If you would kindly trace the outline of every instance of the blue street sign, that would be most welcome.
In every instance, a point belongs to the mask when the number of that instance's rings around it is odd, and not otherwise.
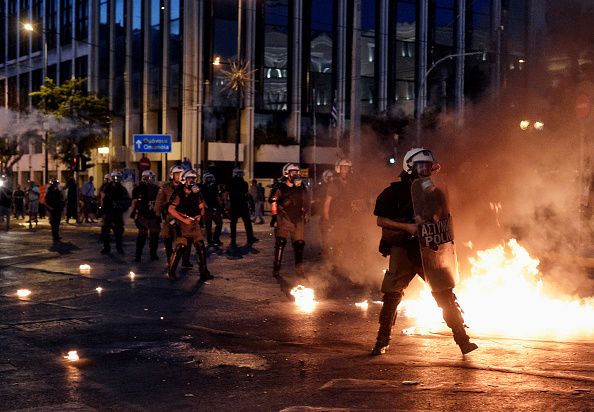
[[[171,142],[171,135],[151,134],[133,134],[134,148],[135,153],[160,153],[171,152],[172,143]]]

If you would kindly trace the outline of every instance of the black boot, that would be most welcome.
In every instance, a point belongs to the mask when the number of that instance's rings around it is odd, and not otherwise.
[[[149,241],[150,259],[153,260],[159,260],[157,252],[158,251],[159,235],[158,233],[152,233],[151,232]]]
[[[185,250],[182,259],[182,268],[191,268],[194,266],[193,265],[190,260],[191,258],[191,252],[192,238],[186,238],[188,246]]]
[[[293,242],[293,246],[295,262],[295,269],[297,277],[305,277],[303,266],[303,255],[305,242],[302,240]]]
[[[274,251],[273,272],[273,277],[279,277],[284,249],[286,245],[287,241],[285,238],[279,238],[276,238]]]
[[[380,312],[379,321],[380,326],[378,332],[375,345],[371,352],[372,356],[376,356],[384,354],[389,346],[391,335],[391,331],[397,316],[397,307],[400,302],[402,295],[398,293],[385,293],[383,299],[383,305]]]
[[[145,246],[146,241],[147,237],[146,233],[139,233],[136,240],[136,250],[134,262],[141,262],[141,258],[144,246]]]
[[[167,259],[167,262],[168,266],[171,260],[171,257],[173,253],[173,240],[170,238],[164,238],[165,251]]]
[[[170,280],[176,280],[177,278],[176,270],[179,263],[185,250],[186,246],[181,244],[176,246],[175,250],[174,250],[170,259],[168,271],[168,276]]]
[[[442,292],[432,292],[433,295],[439,307],[442,308],[443,317],[447,325],[452,329],[454,340],[464,355],[478,348],[476,344],[471,342],[469,337],[466,332],[461,310],[457,302],[456,297],[451,288],[447,290]]]
[[[206,249],[205,245],[203,241],[199,241],[195,243],[195,247],[197,252],[197,257],[199,269],[200,277],[200,281],[205,281],[210,280],[215,278],[211,275],[207,267],[207,262]]]

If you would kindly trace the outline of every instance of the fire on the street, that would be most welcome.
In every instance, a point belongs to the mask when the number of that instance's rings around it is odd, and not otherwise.
[[[17,297],[21,298],[25,298],[30,296],[31,295],[31,291],[27,289],[20,289],[18,290],[17,291]]]
[[[295,298],[295,303],[301,311],[306,312],[312,312],[318,302],[315,299],[314,293],[313,289],[305,287],[303,285],[299,285],[290,290],[290,294]]]
[[[87,264],[81,264],[79,267],[79,272],[82,274],[90,274],[91,268],[91,266]]]
[[[549,296],[543,289],[544,283],[538,267],[540,261],[532,257],[514,238],[506,243],[493,248],[477,252],[475,257],[470,258],[471,267],[469,276],[454,289],[471,335],[562,340],[569,339],[594,339],[594,298],[581,299],[567,296]],[[402,306],[406,317],[414,318],[417,329],[433,331],[446,329],[441,313],[434,300],[428,287],[426,285],[418,299],[404,301]]]
[[[78,351],[72,350],[74,351],[69,351],[66,356],[64,356],[65,359],[71,362],[75,362],[79,360],[79,356],[77,352]]]

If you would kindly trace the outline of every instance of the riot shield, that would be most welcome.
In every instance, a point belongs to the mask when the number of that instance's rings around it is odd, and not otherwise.
[[[439,184],[434,177],[416,179],[412,184],[411,191],[416,221],[418,225],[418,234],[423,268],[425,273],[425,278],[433,292],[439,292],[454,287],[458,279],[458,266],[455,247],[452,220],[448,205],[447,192],[444,185]]]

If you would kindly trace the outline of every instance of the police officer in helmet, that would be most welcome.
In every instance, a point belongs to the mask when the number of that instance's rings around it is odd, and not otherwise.
[[[276,277],[280,276],[280,272],[283,254],[288,238],[291,238],[294,254],[296,275],[304,277],[303,264],[303,253],[305,244],[304,239],[304,217],[309,208],[307,190],[303,184],[299,175],[300,170],[298,165],[291,163],[287,163],[283,168],[283,182],[275,186],[269,200],[271,203],[272,213],[277,216],[277,224],[275,230],[275,240],[273,270],[273,276]]]
[[[149,238],[150,260],[158,260],[157,252],[159,239],[160,225],[160,218],[155,211],[155,202],[160,188],[154,183],[155,175],[151,170],[146,170],[142,172],[141,181],[132,191],[132,203],[130,216],[134,221],[138,229],[138,233],[136,241],[136,247],[135,262],[140,262],[144,246],[148,236]]]
[[[207,267],[207,263],[206,248],[203,240],[200,226],[200,222],[204,215],[205,205],[199,186],[198,175],[194,170],[190,169],[183,173],[181,179],[181,184],[176,192],[175,197],[169,208],[169,214],[175,218],[179,223],[179,232],[176,241],[176,247],[171,257],[168,271],[168,275],[171,280],[177,279],[176,271],[177,266],[183,255],[185,250],[192,247],[192,243],[196,249],[201,282],[215,278],[210,273]]]
[[[173,251],[173,243],[176,236],[175,225],[169,224],[174,218],[168,213],[168,209],[175,196],[175,193],[180,184],[181,174],[186,170],[180,165],[173,165],[169,171],[169,181],[162,185],[159,190],[155,203],[155,212],[163,221],[160,237],[163,238],[168,265]]]
[[[110,240],[110,232],[113,231],[116,244],[116,249],[119,254],[124,254],[123,243],[124,226],[123,215],[129,208],[131,204],[131,200],[127,190],[122,184],[123,174],[117,169],[111,172],[111,182],[105,185],[102,193],[101,206],[103,210],[103,220],[101,230],[101,239],[104,245],[101,254],[107,254],[111,253]]]
[[[432,152],[422,148],[414,148],[407,152],[403,159],[403,170],[398,181],[391,183],[377,198],[374,213],[377,217],[377,223],[382,229],[382,238],[380,242],[380,252],[385,256],[390,256],[389,269],[385,273],[381,288],[383,295],[383,304],[379,317],[379,328],[375,345],[371,355],[382,355],[389,346],[391,331],[397,316],[397,308],[408,285],[417,274],[425,278],[421,257],[411,191],[412,182],[416,179],[430,176],[439,169]],[[477,344],[471,343],[465,330],[464,321],[452,288],[437,292],[431,292],[442,311],[445,322],[452,329],[455,342],[459,345],[461,352],[465,354],[477,349]]]

